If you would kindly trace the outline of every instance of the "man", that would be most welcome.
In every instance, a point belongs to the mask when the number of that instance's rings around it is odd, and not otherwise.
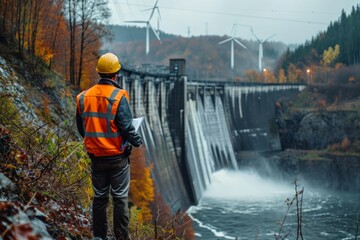
[[[112,194],[114,207],[113,217],[115,238],[123,240],[129,239],[128,226],[129,221],[128,200],[128,195],[130,180],[130,173],[129,156],[131,152],[131,145],[138,147],[142,144],[141,138],[132,125],[132,116],[128,101],[129,97],[127,91],[123,90],[115,81],[121,66],[117,57],[113,53],[108,53],[101,56],[98,61],[96,69],[101,78],[96,85],[81,93],[76,97],[77,105],[76,123],[79,133],[84,139],[84,144],[91,161],[91,165],[92,181],[94,193],[93,208],[93,233],[95,239],[105,239],[107,234],[107,227],[106,210],[109,198],[109,191]]]

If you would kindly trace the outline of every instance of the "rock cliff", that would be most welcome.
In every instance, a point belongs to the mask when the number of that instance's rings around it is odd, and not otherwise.
[[[277,108],[276,114],[282,147],[284,149],[290,148],[299,149],[323,149],[333,144],[341,143],[346,136],[352,143],[360,139],[360,112],[356,111],[310,111],[298,112],[286,114],[282,111],[286,108]]]
[[[283,177],[306,179],[311,186],[323,187],[328,189],[348,191],[360,191],[360,178],[358,173],[360,169],[360,125],[359,94],[354,94],[343,100],[331,102],[329,99],[339,99],[339,96],[329,93],[320,95],[319,92],[327,92],[329,86],[325,85],[317,88],[312,86],[307,88],[295,98],[280,101],[275,104],[275,109],[276,121],[279,131],[280,140],[283,151],[268,158],[266,165]],[[270,174],[271,171],[265,171],[265,174]],[[267,168],[260,167],[261,171]]]

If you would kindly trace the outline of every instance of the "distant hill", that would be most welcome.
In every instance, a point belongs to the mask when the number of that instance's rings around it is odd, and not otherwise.
[[[137,41],[141,41],[145,39],[146,35],[146,28],[144,27],[133,26],[123,25],[110,25],[109,27],[111,31],[113,34],[112,38],[112,42],[124,42]],[[176,35],[166,33],[160,30],[159,32],[161,39],[173,39],[179,36]]]
[[[103,49],[106,51],[112,51],[120,57],[123,64],[131,65],[152,64],[168,65],[169,58],[185,58],[187,62],[187,73],[190,77],[212,79],[210,78],[223,79],[244,76],[248,69],[258,70],[258,43],[254,41],[239,39],[248,49],[245,49],[238,45],[235,45],[235,69],[231,71],[230,64],[230,43],[219,45],[218,43],[229,36],[200,36],[187,38],[161,32],[160,35],[162,41],[161,45],[152,32],[150,39],[150,51],[149,55],[145,55],[145,35],[146,29],[144,28],[125,26],[111,26],[112,31],[114,31],[114,37],[112,42],[105,42]],[[263,45],[264,53],[263,66],[269,69],[273,69],[282,54],[286,52],[287,46],[280,42],[265,42]]]

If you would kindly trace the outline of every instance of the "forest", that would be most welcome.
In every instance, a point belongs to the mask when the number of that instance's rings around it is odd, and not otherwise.
[[[322,32],[312,38],[312,40],[298,46],[296,50],[292,52],[288,51],[281,64],[282,67],[286,69],[290,63],[297,65],[301,64],[310,65],[318,63],[321,58],[321,54],[331,46],[340,45],[340,51],[337,58],[337,61],[345,65],[356,65],[360,64],[360,48],[359,44],[360,38],[360,28],[359,24],[360,18],[360,6],[352,6],[352,11],[348,16],[344,10],[343,10],[338,20],[330,24],[325,32]]]
[[[107,5],[107,1],[103,0],[98,1],[84,0],[79,1],[75,0],[18,0],[14,1],[6,0],[0,0],[0,40],[7,45],[15,44],[18,58],[29,58],[32,71],[35,75],[38,71],[39,62],[44,62],[48,68],[57,72],[64,76],[70,83],[77,87],[83,87],[89,85],[96,73],[93,67],[97,60],[99,51],[101,47],[101,39],[110,33],[106,24],[110,13]]]
[[[360,41],[360,28],[359,24],[360,18],[360,7],[359,5],[353,6],[350,14],[348,14],[343,10],[338,20],[334,22],[330,23],[326,31],[320,33],[312,38],[312,39],[299,46],[293,51],[287,50],[286,54],[279,61],[277,69],[280,71],[284,70],[285,73],[290,81],[294,80],[298,81],[301,79],[306,82],[311,82],[326,83],[329,79],[329,74],[334,73],[334,69],[342,69],[357,66],[360,64],[360,45],[358,44]],[[352,82],[353,77],[348,80]]]

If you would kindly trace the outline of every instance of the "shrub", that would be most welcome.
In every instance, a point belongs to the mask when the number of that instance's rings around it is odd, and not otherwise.
[[[349,137],[346,137],[342,140],[341,145],[341,150],[346,151],[349,149],[351,143],[349,139],[347,138]]]

